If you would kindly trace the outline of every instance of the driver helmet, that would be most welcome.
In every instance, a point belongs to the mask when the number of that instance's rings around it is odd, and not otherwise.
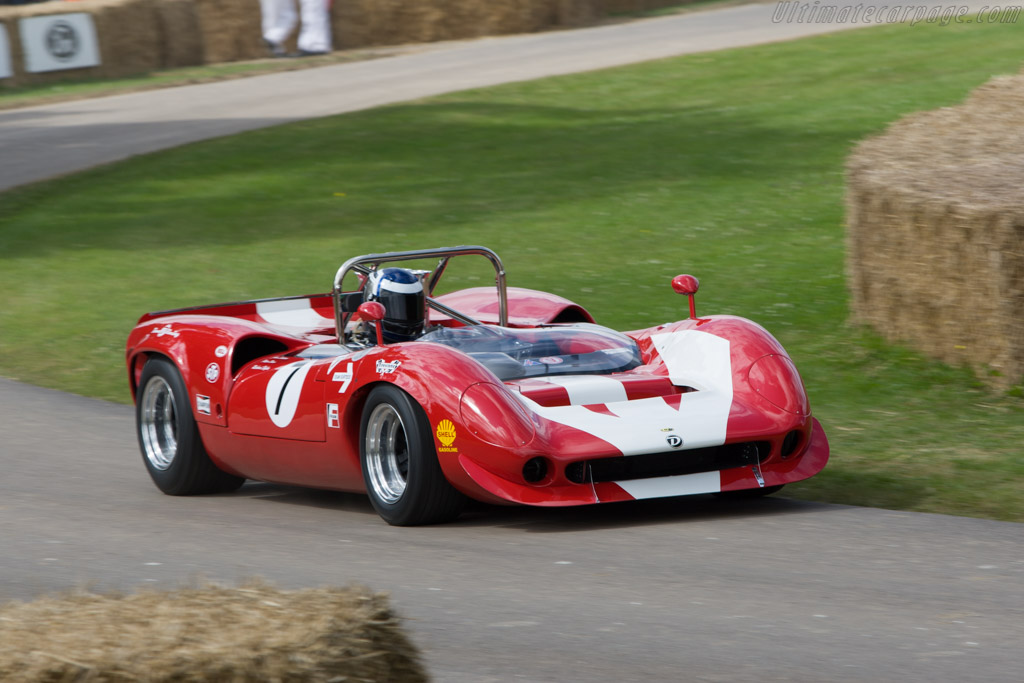
[[[385,316],[381,322],[384,339],[389,342],[411,341],[417,338],[423,333],[425,320],[425,293],[420,279],[410,270],[396,267],[388,267],[370,273],[363,291],[363,302],[376,301],[385,307]]]

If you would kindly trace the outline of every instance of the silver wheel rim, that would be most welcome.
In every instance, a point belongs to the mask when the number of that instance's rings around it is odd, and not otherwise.
[[[174,405],[174,397],[172,389],[163,377],[155,376],[149,380],[144,389],[141,401],[140,428],[145,456],[151,466],[158,470],[166,470],[171,466],[177,451],[177,417]]]
[[[374,408],[368,420],[365,439],[366,465],[369,481],[375,495],[381,500],[389,504],[395,503],[402,497],[407,485],[409,458],[409,446],[404,425],[400,416],[393,406],[387,403],[382,403]]]

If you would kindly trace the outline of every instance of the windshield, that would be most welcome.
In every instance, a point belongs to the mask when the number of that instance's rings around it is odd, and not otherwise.
[[[483,325],[436,329],[422,336],[419,340],[443,344],[460,350],[484,365],[503,381],[549,375],[585,374],[607,374],[629,370],[642,364],[639,350],[635,342],[626,335],[594,324],[583,323],[539,328],[517,329]]]

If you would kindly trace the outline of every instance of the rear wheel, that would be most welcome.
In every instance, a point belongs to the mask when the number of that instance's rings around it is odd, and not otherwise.
[[[364,407],[360,432],[360,454],[364,480],[372,505],[381,517],[390,524],[399,526],[427,524],[448,521],[458,516],[466,499],[446,479],[438,462],[428,419],[420,406],[404,391],[391,385],[382,384],[372,390]]]
[[[203,446],[191,408],[191,403],[182,378],[174,364],[163,358],[152,358],[145,364],[140,380],[136,404],[137,432],[144,463],[156,486],[167,495],[186,495],[236,490],[245,480],[223,472],[213,464]]]

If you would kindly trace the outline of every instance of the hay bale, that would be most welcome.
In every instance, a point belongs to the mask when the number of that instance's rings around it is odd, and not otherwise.
[[[260,0],[193,0],[199,19],[199,27],[207,63],[216,63],[267,57],[267,52],[262,40]]]
[[[533,32],[559,26],[581,26],[595,23],[610,13],[632,12],[683,4],[688,0],[503,0],[499,2],[492,0],[334,0],[332,14],[332,29],[336,49],[472,38],[483,36]]]
[[[11,44],[13,64],[16,84],[38,83],[91,78],[115,78],[144,73],[160,66],[158,39],[157,18],[152,0],[82,0],[74,3],[54,2],[5,8],[0,16],[6,25]],[[20,18],[82,12],[92,15],[99,45],[101,64],[95,67],[32,74],[25,72],[18,23]]]
[[[102,77],[115,78],[149,72],[161,67],[161,39],[156,8],[156,0],[81,0],[72,6],[65,3],[65,8],[79,8],[92,14],[96,27],[102,62],[100,67]]]
[[[10,52],[12,76],[0,79],[0,89],[13,87],[23,83],[24,63],[20,38],[17,27],[17,16],[11,7],[0,6],[0,23],[6,30]]]
[[[678,5],[691,4],[700,0],[601,0],[604,7],[604,11],[608,14],[633,13],[646,11]]]
[[[6,24],[11,39],[15,76],[2,85],[135,75],[156,69],[262,58],[268,56],[261,38],[261,17],[259,0],[82,0],[72,5],[54,2],[9,8],[0,7],[0,21]],[[608,13],[643,10],[680,3],[680,0],[457,0],[334,0],[331,13],[333,41],[336,49],[429,42],[538,31],[557,26],[581,26],[595,23]],[[18,17],[84,10],[94,15],[103,65],[94,68],[39,74],[24,73],[17,30]],[[296,34],[292,34],[285,47],[295,50]]]
[[[376,45],[389,45],[471,38],[489,35],[532,32],[556,25],[569,4],[592,3],[599,0],[504,0],[498,3],[491,0],[336,0],[333,6],[332,25],[336,48],[349,48]]]
[[[162,68],[170,68],[205,64],[205,52],[197,4],[192,0],[154,0],[158,27],[160,60]]]
[[[586,26],[596,23],[607,14],[606,0],[558,0],[555,6],[556,12],[556,22],[559,26],[570,27]]]
[[[198,681],[325,683],[329,681],[417,683],[428,680],[414,647],[401,630],[385,596],[359,588],[281,591],[262,584],[252,584],[237,588],[212,586],[171,592],[144,592],[126,596],[79,594],[0,606],[0,679],[7,683],[27,683],[88,681],[92,683]]]
[[[1024,110],[1024,76],[999,77],[980,87],[960,106],[913,114],[893,124],[882,134],[859,143],[847,163],[848,271],[854,318],[873,326],[889,339],[907,342],[929,355],[950,363],[971,365],[992,388],[1005,389],[1024,380],[1024,192],[1024,137],[1018,135],[1020,112]]]

